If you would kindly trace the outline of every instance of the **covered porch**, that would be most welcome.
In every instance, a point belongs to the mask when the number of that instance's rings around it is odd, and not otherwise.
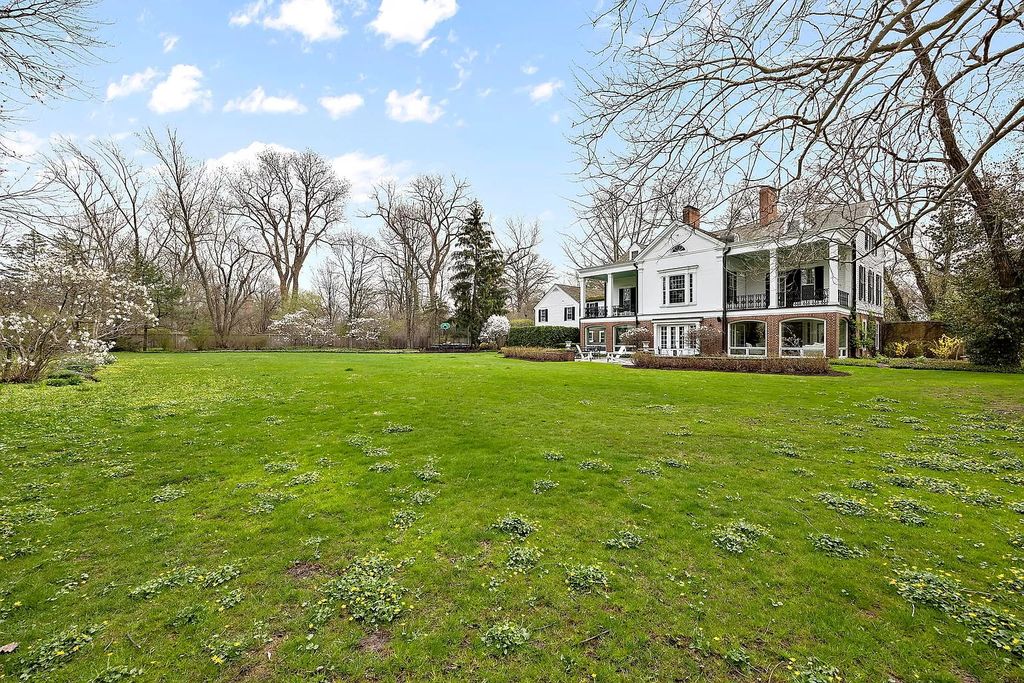
[[[730,311],[761,310],[831,305],[849,307],[853,277],[852,264],[853,253],[851,247],[824,239],[800,245],[741,248],[726,257],[726,308]]]
[[[631,264],[604,267],[580,272],[580,290],[582,318],[589,319],[627,317],[635,317],[638,312],[638,290],[636,269]]]

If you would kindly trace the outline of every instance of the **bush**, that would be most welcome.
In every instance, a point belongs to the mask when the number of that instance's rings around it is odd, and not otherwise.
[[[940,339],[930,345],[929,349],[936,358],[946,360],[957,360],[963,355],[964,339],[957,337],[952,337],[948,335],[942,335]]]
[[[564,348],[566,342],[573,344],[578,344],[580,340],[579,328],[574,327],[540,326],[538,327],[513,327],[509,332],[506,342],[508,346],[532,347]]]
[[[777,374],[824,375],[831,373],[829,359],[822,357],[738,358],[723,356],[659,356],[651,353],[641,352],[634,355],[633,362],[636,367],[647,369],[663,369],[696,370]]]
[[[481,351],[490,351],[497,350],[497,347],[495,343],[487,341],[479,343],[478,349]]]
[[[571,350],[546,348],[507,346],[501,350],[502,355],[507,358],[513,358],[525,360],[538,361],[570,362],[574,360],[575,356],[575,352]]]
[[[1005,366],[992,366],[980,365],[964,360],[947,360],[921,357],[913,358],[888,358],[881,357],[870,359],[847,358],[843,359],[831,359],[831,364],[837,366],[872,367],[886,367],[892,369],[937,370],[956,371],[992,372],[1004,372],[1009,373],[1022,372],[1021,367]]]

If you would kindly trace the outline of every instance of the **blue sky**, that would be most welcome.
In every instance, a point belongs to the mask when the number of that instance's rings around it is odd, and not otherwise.
[[[569,228],[575,218],[568,200],[575,195],[573,150],[566,139],[572,118],[572,64],[585,64],[597,37],[588,22],[595,0],[493,2],[488,0],[238,0],[155,2],[109,0],[99,3],[96,14],[106,24],[101,35],[110,46],[98,53],[101,61],[82,70],[93,96],[24,111],[25,121],[14,137],[26,148],[43,147],[51,136],[124,136],[148,126],[178,128],[194,155],[210,158],[252,156],[255,143],[314,149],[334,160],[361,194],[378,177],[406,178],[418,172],[455,173],[468,179],[497,226],[510,214],[541,219],[545,236],[543,254],[561,266],[559,232]],[[353,205],[352,226],[372,230],[370,221],[355,217],[359,205]]]

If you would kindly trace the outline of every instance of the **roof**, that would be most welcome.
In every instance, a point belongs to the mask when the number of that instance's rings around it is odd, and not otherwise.
[[[763,226],[757,221],[731,228],[716,231],[712,234],[720,240],[749,241],[773,237],[797,236],[802,233],[858,228],[856,224],[871,216],[871,202],[860,202],[842,206],[833,206],[805,213],[802,219],[796,218],[787,220],[779,218]]]
[[[579,299],[580,289],[578,286],[574,286],[563,284],[557,283],[552,286],[559,288],[568,295],[572,298],[577,300]]]

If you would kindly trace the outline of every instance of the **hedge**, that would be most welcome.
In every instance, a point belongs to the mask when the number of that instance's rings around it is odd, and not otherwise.
[[[634,354],[633,363],[635,367],[649,369],[701,370],[713,371],[779,374],[820,375],[834,374],[826,357],[787,357],[741,358],[725,356],[660,356],[645,352]]]
[[[1023,373],[1024,369],[1012,366],[987,366],[975,364],[965,360],[949,360],[919,357],[915,358],[899,358],[877,357],[875,358],[854,358],[832,359],[831,363],[835,366],[876,367],[894,369],[934,370],[1009,373]]]
[[[512,346],[505,346],[501,351],[504,357],[526,360],[537,361],[572,362],[575,357],[575,352],[571,350],[534,347]]]
[[[580,338],[579,329],[575,327],[540,326],[532,327],[515,327],[510,330],[506,343],[508,346],[530,347],[564,348],[566,342],[577,344]]]

